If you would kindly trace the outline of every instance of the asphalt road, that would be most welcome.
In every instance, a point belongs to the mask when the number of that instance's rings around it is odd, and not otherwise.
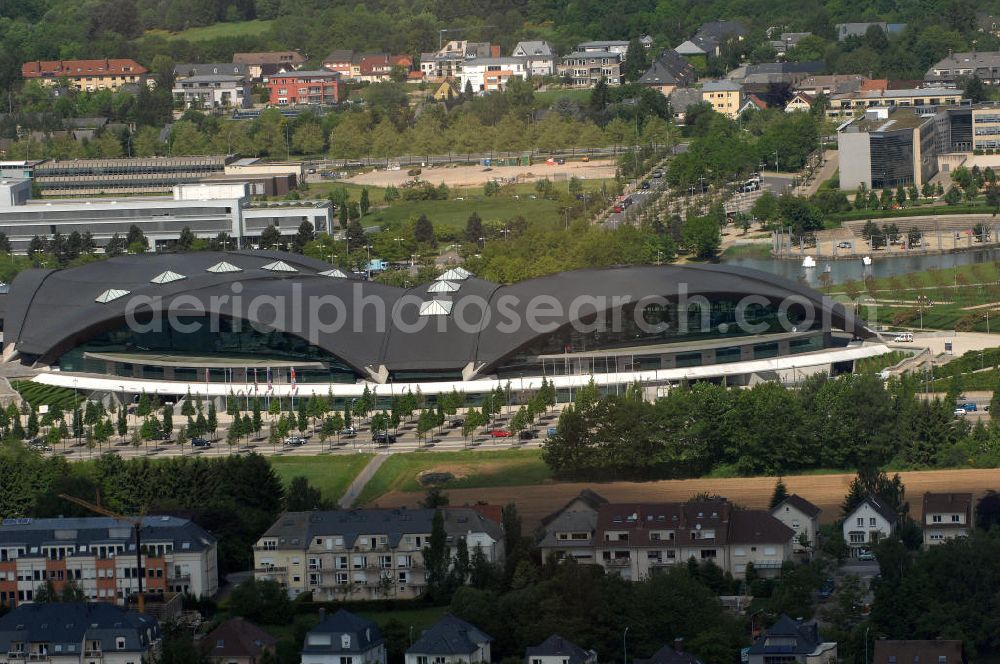
[[[614,229],[623,223],[630,223],[648,203],[667,190],[668,186],[665,178],[649,178],[650,188],[646,189],[639,188],[627,195],[634,201],[628,209],[620,213],[611,213],[604,222],[605,228]]]

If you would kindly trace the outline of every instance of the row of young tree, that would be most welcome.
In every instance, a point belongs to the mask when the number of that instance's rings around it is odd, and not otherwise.
[[[885,382],[876,374],[851,374],[832,378],[824,374],[809,377],[796,390],[771,381],[745,390],[704,382],[674,386],[665,396],[652,403],[642,398],[640,386],[631,386],[623,394],[602,396],[594,386],[581,389],[559,419],[558,433],[544,444],[543,458],[558,476],[581,479],[635,479],[697,477],[722,468],[743,475],[779,474],[813,468],[845,468],[891,462],[916,469],[951,464],[975,440],[992,435],[980,426],[975,429],[953,415],[953,401],[917,399],[918,380],[907,376]]]

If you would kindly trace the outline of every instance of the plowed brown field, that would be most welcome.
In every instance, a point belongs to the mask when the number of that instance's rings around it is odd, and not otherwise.
[[[555,483],[539,485],[495,488],[446,490],[453,506],[484,501],[494,504],[516,503],[522,515],[526,530],[538,526],[542,518],[560,508],[584,488],[590,488],[613,502],[643,501],[648,502],[683,501],[700,492],[715,493],[750,508],[766,508],[776,480],[772,477],[672,480],[651,482],[575,483]],[[976,469],[970,470],[916,471],[901,473],[913,517],[920,518],[922,494],[926,492],[972,492],[977,498],[989,489],[1000,489],[1000,469]],[[784,477],[789,492],[798,494],[822,508],[821,522],[831,522],[839,516],[839,508],[853,475],[847,474],[828,474]],[[399,506],[415,506],[423,496],[418,493],[392,492],[378,499],[377,504],[382,507]]]

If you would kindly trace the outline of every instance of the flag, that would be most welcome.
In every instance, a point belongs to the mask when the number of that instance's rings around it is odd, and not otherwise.
[[[257,370],[255,367],[253,372],[254,378],[254,384],[255,392],[257,391],[258,387],[258,379]]]
[[[296,374],[293,366],[290,370],[290,381],[293,392],[297,389],[296,382]]]
[[[271,367],[267,367],[266,371],[267,383],[267,388],[269,392],[273,388],[272,379],[272,371]]]

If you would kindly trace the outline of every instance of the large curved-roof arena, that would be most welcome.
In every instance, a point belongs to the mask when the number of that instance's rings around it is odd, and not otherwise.
[[[874,335],[846,309],[811,289],[764,272],[722,265],[628,267],[572,271],[508,285],[492,284],[455,267],[433,282],[400,288],[352,277],[327,264],[298,254],[259,252],[201,252],[123,256],[63,270],[32,270],[18,274],[2,304],[5,359],[48,370],[41,381],[105,381],[154,384],[165,391],[195,388],[210,393],[252,383],[256,389],[331,391],[347,394],[381,383],[418,386],[426,393],[453,389],[458,382],[471,392],[498,381],[596,377],[599,382],[668,382],[683,377],[741,376],[816,366],[826,369],[884,350],[880,345],[858,342]]]

